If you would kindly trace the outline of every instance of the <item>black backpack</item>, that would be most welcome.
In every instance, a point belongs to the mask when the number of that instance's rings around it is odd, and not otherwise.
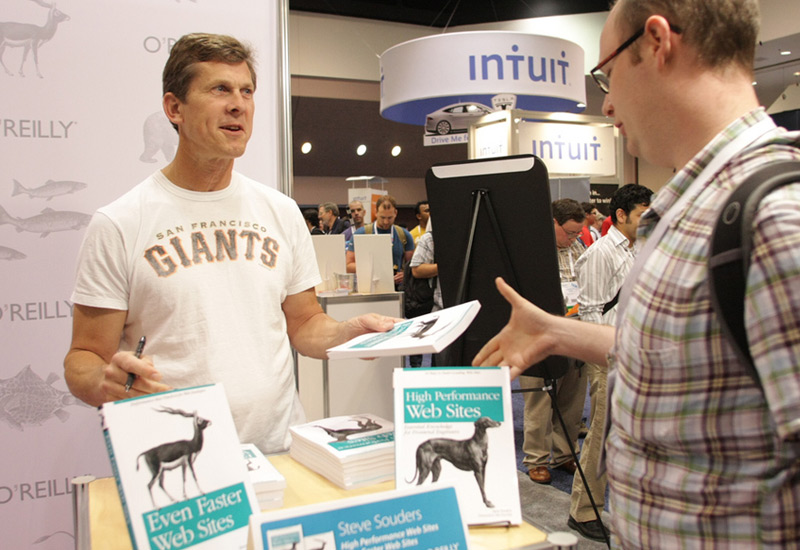
[[[404,293],[404,310],[406,318],[411,318],[426,314],[431,312],[434,304],[433,299],[434,289],[436,278],[426,279],[419,279],[414,277],[410,265],[407,261],[403,269]]]
[[[720,214],[712,234],[711,251],[709,262],[709,279],[712,307],[719,317],[723,332],[732,344],[738,357],[746,367],[750,376],[763,389],[750,352],[744,322],[744,300],[747,274],[749,266],[752,242],[751,235],[753,218],[761,200],[774,189],[786,184],[800,182],[800,161],[782,161],[772,163],[757,170],[732,192]]]

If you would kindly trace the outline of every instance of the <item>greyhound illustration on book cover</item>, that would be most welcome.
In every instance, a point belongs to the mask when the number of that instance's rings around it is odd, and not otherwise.
[[[395,408],[395,475],[397,488],[434,484],[449,484],[455,486],[460,508],[466,522],[471,525],[488,524],[521,524],[521,514],[516,473],[508,368],[439,368],[428,369],[396,369],[394,376]]]

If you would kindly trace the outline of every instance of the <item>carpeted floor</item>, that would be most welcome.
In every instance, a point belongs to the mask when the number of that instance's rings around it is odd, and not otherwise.
[[[545,485],[534,483],[528,478],[527,469],[522,463],[523,417],[524,401],[523,394],[515,393],[512,397],[519,488],[523,518],[529,523],[546,532],[561,531],[566,531],[578,534],[567,526],[567,521],[569,516],[570,496],[574,476],[559,470],[551,470],[552,484]],[[579,536],[579,549],[600,550],[607,548],[605,544],[586,539]],[[602,512],[604,521],[608,526],[608,511]],[[512,384],[512,389],[519,389],[519,384],[515,380]],[[583,415],[588,418],[588,401]]]

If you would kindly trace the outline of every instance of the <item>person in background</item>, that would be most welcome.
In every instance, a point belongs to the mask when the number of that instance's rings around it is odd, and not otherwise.
[[[427,200],[423,200],[416,203],[415,208],[415,215],[419,224],[410,231],[415,243],[417,243],[420,237],[426,232],[429,218],[430,216],[430,207]]]
[[[396,290],[401,290],[403,281],[403,266],[411,259],[414,249],[414,241],[407,229],[394,224],[397,214],[396,199],[389,195],[381,195],[376,204],[376,221],[355,231],[353,235],[362,234],[390,234],[392,243],[392,254],[394,274],[394,282]],[[346,267],[348,273],[356,273],[356,264],[353,239],[346,241]]]
[[[348,204],[351,222],[349,227],[343,233],[346,242],[352,239],[352,235],[354,231],[364,226],[365,212],[362,202],[358,200],[353,200]]]
[[[592,235],[591,228],[596,222],[596,218],[594,213],[596,210],[594,206],[589,202],[582,202],[581,205],[585,212],[584,225],[582,229],[580,239],[584,246],[589,247],[595,240]]]
[[[324,234],[342,234],[349,226],[349,221],[339,218],[339,207],[334,203],[330,202],[326,202],[319,205],[318,210],[318,215],[322,225],[321,229],[323,230]]]
[[[621,292],[617,328],[559,318],[539,310],[498,279],[498,290],[513,304],[509,324],[475,356],[474,365],[511,365],[513,375],[551,354],[571,356],[608,367],[609,423],[605,445],[613,545],[620,548],[675,548],[791,550],[800,548],[800,253],[800,181],[777,188],[762,198],[750,228],[750,251],[744,298],[744,325],[756,376],[739,357],[710,301],[709,262],[712,231],[730,194],[756,170],[781,160],[800,160],[800,133],[779,129],[761,107],[753,87],[753,63],[759,31],[757,0],[622,0],[613,6],[600,38],[599,64],[590,72],[606,95],[602,110],[622,132],[629,153],[675,172],[641,217],[636,241],[643,243]]]
[[[601,235],[601,229],[604,221],[606,217],[595,207],[592,212],[596,222],[589,227],[592,237],[595,242],[600,239]]]
[[[407,318],[443,309],[441,290],[438,275],[438,265],[435,260],[434,251],[433,229],[429,226],[423,235],[415,242],[416,246],[409,265],[411,269],[411,276],[424,282],[433,287],[433,292],[431,300],[421,312],[415,315],[409,309],[409,294],[410,288],[406,286],[406,314]],[[409,367],[421,367],[423,355],[413,355],[409,357]]]
[[[642,185],[628,184],[618,189],[611,198],[610,211],[614,223],[606,236],[587,249],[575,263],[579,292],[578,300],[581,321],[615,326],[618,294],[634,260],[634,245],[639,219],[650,203],[652,191]],[[581,450],[580,465],[586,479],[586,484],[599,511],[605,504],[606,475],[598,476],[597,469],[602,448],[603,426],[605,416],[607,366],[587,362],[584,368],[588,378],[590,402],[589,429]],[[580,475],[576,474],[573,481],[568,526],[576,530],[584,537],[601,542],[606,540],[609,532],[596,517],[587,490]]]
[[[303,216],[305,220],[311,235],[320,235],[324,234],[320,227],[320,223],[318,215],[318,210],[311,208],[303,210]]]
[[[552,478],[548,467],[574,474],[576,465],[570,449],[570,444],[576,450],[587,386],[578,363],[571,362],[567,373],[556,381],[557,404],[569,432],[565,432],[554,411],[549,393],[539,390],[546,384],[543,378],[526,376],[519,379],[522,389],[535,389],[524,393],[524,419],[523,462],[528,468],[530,479],[537,483],[550,483]],[[575,265],[586,248],[578,239],[582,231],[585,214],[580,204],[572,199],[560,199],[552,203],[553,220],[559,264],[562,293],[567,309],[577,304],[578,288]]]
[[[243,155],[252,133],[256,79],[251,50],[231,36],[198,33],[183,36],[173,45],[163,72],[163,111],[178,133],[179,141],[174,160],[112,203],[98,210],[89,224],[78,259],[77,281],[71,298],[74,303],[72,340],[64,361],[66,383],[73,394],[89,405],[215,382],[224,386],[241,442],[254,442],[265,454],[287,450],[290,442],[289,426],[305,421],[294,378],[293,349],[312,358],[327,358],[326,349],[367,332],[386,331],[394,325],[391,318],[368,313],[341,323],[324,314],[313,287],[321,282],[310,235],[296,202],[271,187],[257,182],[233,170],[235,159]],[[132,351],[142,336],[146,336],[146,355],[138,359]],[[129,392],[125,386],[130,374],[136,377]]]

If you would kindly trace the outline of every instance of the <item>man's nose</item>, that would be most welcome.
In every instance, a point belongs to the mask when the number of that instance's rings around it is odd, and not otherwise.
[[[602,112],[605,116],[610,117],[614,117],[614,109],[610,99],[610,94],[604,94],[604,100],[602,106]]]

